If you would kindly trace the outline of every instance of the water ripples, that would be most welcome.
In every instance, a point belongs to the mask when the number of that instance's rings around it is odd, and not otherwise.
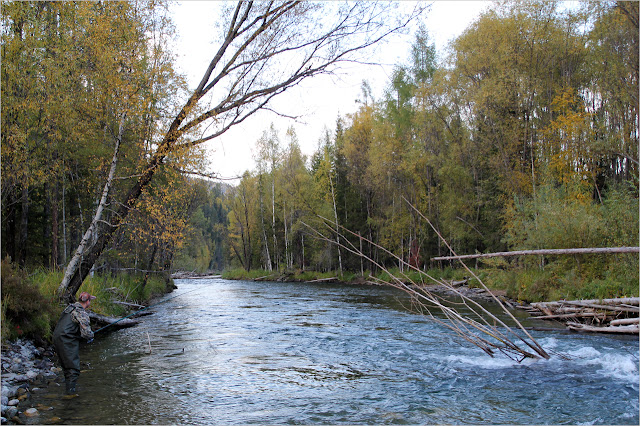
[[[175,294],[200,289],[158,306],[156,314],[146,318],[141,326],[109,334],[88,348],[81,356],[93,366],[80,380],[85,392],[73,411],[53,411],[66,422],[80,418],[84,424],[132,423],[229,424],[507,424],[583,423],[638,424],[638,339],[536,332],[535,336],[545,348],[569,354],[573,360],[529,361],[518,364],[506,358],[491,358],[475,347],[459,341],[439,325],[402,309],[403,295],[392,289],[324,284],[259,283],[235,281],[180,280]]]

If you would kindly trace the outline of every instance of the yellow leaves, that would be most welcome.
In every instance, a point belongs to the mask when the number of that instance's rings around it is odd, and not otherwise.
[[[192,187],[184,178],[176,174],[173,175],[166,173],[158,179],[163,181],[146,191],[137,204],[136,226],[131,230],[137,238],[150,244],[154,242],[172,249],[178,249],[182,247],[190,229],[189,224],[188,207],[193,196]]]
[[[571,88],[564,88],[554,99],[551,105],[554,118],[543,131],[544,138],[539,144],[547,159],[547,171],[549,178],[572,189],[573,196],[585,202],[590,198],[589,192],[597,167],[593,160],[593,156],[589,149],[589,141],[594,137],[590,122],[592,117],[586,111],[575,90]]]

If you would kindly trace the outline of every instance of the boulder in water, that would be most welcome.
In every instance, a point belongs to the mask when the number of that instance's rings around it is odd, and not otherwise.
[[[39,414],[38,410],[35,408],[30,408],[26,410],[25,409],[24,413],[26,416],[31,417],[38,416]]]

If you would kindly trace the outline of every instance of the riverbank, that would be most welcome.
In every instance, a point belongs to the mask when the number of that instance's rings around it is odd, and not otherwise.
[[[1,404],[2,424],[38,424],[38,416],[51,407],[31,405],[32,396],[50,386],[60,386],[64,381],[54,349],[50,343],[51,333],[59,314],[61,307],[56,299],[52,297],[45,298],[45,294],[56,294],[51,290],[59,281],[60,272],[40,272],[27,278],[24,274],[16,273],[6,281],[11,283],[8,289],[3,287],[3,313],[2,324],[3,332],[1,369],[2,397]],[[93,330],[105,325],[104,319],[110,320],[127,315],[133,311],[147,305],[175,288],[173,281],[168,277],[155,277],[149,280],[145,288],[140,288],[140,277],[123,275],[116,277],[93,277],[83,284],[83,290],[98,296],[90,310]],[[34,313],[24,312],[19,316],[13,316],[11,300],[18,300],[27,293],[39,296],[39,312],[48,314],[37,316],[36,307]],[[123,320],[118,326],[127,326]],[[37,326],[29,323],[38,320]],[[18,338],[15,334],[24,334]]]
[[[47,411],[48,407],[40,406],[36,407],[31,404],[32,395],[42,391],[49,386],[59,386],[61,369],[54,364],[55,354],[52,347],[36,347],[33,341],[23,339],[19,339],[12,343],[2,344],[2,379],[1,404],[2,424],[24,424],[31,421],[27,418],[37,418],[43,410]]]
[[[57,296],[57,290],[63,276],[63,271],[57,270],[38,269],[34,271],[28,271],[18,268],[5,259],[2,263],[2,318],[2,342],[12,342],[22,338],[34,339],[37,346],[43,346],[51,341],[51,335],[63,306]],[[156,298],[172,291],[174,287],[172,279],[165,273],[154,274],[146,278],[143,274],[123,273],[114,275],[106,273],[89,276],[77,292],[85,291],[95,296],[91,309],[94,313],[107,317],[120,317],[130,313],[130,307],[126,304],[143,305],[148,304]]]

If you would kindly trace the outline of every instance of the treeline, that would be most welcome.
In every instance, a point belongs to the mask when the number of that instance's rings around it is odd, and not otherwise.
[[[186,83],[174,70],[174,58],[168,46],[174,32],[166,2],[8,2],[2,1],[2,256],[30,270],[41,267],[59,269],[66,266],[93,220],[112,164],[117,165],[103,213],[89,239],[95,241],[104,226],[113,219],[123,195],[157,146],[179,100],[186,92]],[[114,238],[94,269],[98,272],[136,271],[147,273],[171,268],[180,250],[190,241],[186,266],[204,269],[221,267],[225,257],[221,237],[205,225],[203,216],[219,224],[224,218],[220,206],[221,187],[212,188],[205,181],[188,177],[204,170],[206,163],[203,151],[191,149],[164,158],[164,165]]]
[[[425,28],[420,28],[411,46],[408,64],[397,66],[382,99],[375,99],[367,83],[363,81],[361,105],[356,113],[338,118],[335,130],[322,136],[318,149],[309,160],[302,155],[295,132],[290,128],[284,136],[271,126],[258,142],[258,169],[245,174],[229,198],[229,245],[232,264],[246,268],[375,271],[375,266],[339,246],[356,247],[377,263],[392,266],[398,262],[379,247],[428,269],[429,258],[450,252],[417,211],[426,216],[458,254],[526,249],[622,246],[638,246],[638,2],[586,2],[567,10],[558,2],[504,2],[484,13],[452,43],[441,61]],[[540,268],[555,266],[567,277],[612,277],[637,286],[637,255],[580,256],[520,259],[515,262]],[[330,241],[313,238],[314,229]]]
[[[203,272],[225,268],[375,272],[375,262],[391,267],[399,263],[381,247],[423,268],[431,267],[430,258],[450,253],[421,215],[425,216],[459,254],[526,249],[619,246],[638,246],[638,2],[584,2],[567,9],[558,2],[503,2],[484,13],[439,56],[423,27],[410,45],[408,64],[398,64],[384,95],[376,98],[365,80],[357,113],[337,118],[335,128],[321,136],[317,151],[309,158],[302,154],[295,130],[267,129],[258,142],[257,169],[246,173],[236,187],[205,181],[206,155],[200,148],[186,148],[170,153],[94,267],[97,272],[183,270]],[[41,267],[59,269],[66,266],[93,220],[115,160],[118,167],[93,239],[113,220],[126,193],[156,148],[185,95],[187,86],[173,68],[174,59],[168,47],[173,33],[166,2],[2,2],[2,256],[30,269]],[[598,279],[637,284],[638,258],[634,255],[585,255],[568,257],[520,258],[515,263],[553,272],[555,279]],[[372,261],[355,256],[343,246],[361,249]]]

